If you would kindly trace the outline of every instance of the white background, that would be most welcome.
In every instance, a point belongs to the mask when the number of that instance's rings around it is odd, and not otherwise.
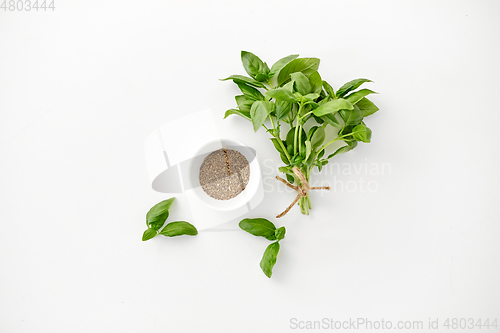
[[[429,317],[442,325],[447,318],[500,319],[499,145],[500,3],[496,1],[224,1],[55,1],[56,11],[0,12],[0,332],[292,332],[291,318],[304,322],[324,319],[419,320],[427,328]],[[236,85],[217,80],[232,74],[245,74],[239,59],[240,50],[252,51],[270,64],[292,53],[321,59],[320,74],[336,88],[353,78],[368,77],[375,82],[365,86],[380,93],[372,98],[381,110],[365,121],[373,131],[372,144],[361,144],[353,151],[335,158],[342,168],[390,165],[384,172],[329,172],[315,177],[316,182],[337,180],[338,190],[327,193],[312,193],[313,209],[307,218],[296,209],[280,220],[273,219],[295,197],[271,180],[276,173],[263,164],[269,183],[264,203],[247,216],[264,217],[288,228],[272,279],[265,277],[258,265],[268,241],[239,231],[236,221],[193,237],[141,239],[148,208],[167,197],[149,188],[142,141],[153,129],[181,115],[210,107],[216,111],[222,135],[240,140],[257,149],[272,170],[279,165],[278,156],[264,131],[254,134],[250,124],[235,116],[222,121],[224,111],[235,106]],[[347,183],[372,182],[373,191],[339,188]],[[172,206],[172,219],[182,219],[183,211]]]

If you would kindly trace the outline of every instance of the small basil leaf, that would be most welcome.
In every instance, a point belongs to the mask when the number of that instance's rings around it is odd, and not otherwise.
[[[284,66],[279,72],[277,82],[280,87],[292,78],[289,76],[293,73],[300,72],[304,73],[306,75],[312,74],[313,72],[318,70],[320,61],[318,58],[296,58]]]
[[[362,142],[369,143],[371,140],[372,131],[367,127],[363,124],[359,124],[353,128],[352,134],[355,139]]]
[[[338,154],[347,152],[353,149],[348,145],[339,148],[333,153],[328,156],[327,159],[329,159],[333,157]]]
[[[323,116],[321,116],[321,119],[328,124],[332,126],[337,128],[341,128],[342,127],[338,120],[337,119],[336,115],[332,114],[327,114]]]
[[[284,226],[281,227],[275,230],[275,236],[278,241],[285,238],[285,236],[286,230]]]
[[[311,73],[308,78],[312,88],[311,87],[311,92],[314,93],[320,94],[322,90],[322,86],[323,82],[321,78],[321,77],[317,71]]]
[[[325,81],[323,81],[323,86],[328,95],[332,98],[335,98],[335,94],[333,89],[330,84],[329,84]]]
[[[237,82],[236,84],[237,84],[243,94],[247,99],[255,101],[256,100],[265,100],[264,96],[259,90],[244,83]]]
[[[261,88],[262,88],[266,87],[260,82],[255,80],[255,79],[240,75],[232,75],[224,79],[220,79],[221,81],[232,80],[236,83],[245,83],[249,85]]]
[[[266,249],[261,260],[260,265],[261,268],[265,275],[269,278],[271,278],[273,271],[272,273],[273,268],[276,263],[280,247],[279,242],[274,242],[269,245]]]
[[[303,101],[305,102],[312,101],[318,98],[319,98],[320,95],[316,93],[311,93],[309,94],[308,94],[304,96],[303,97]],[[317,103],[310,103],[312,105]]]
[[[339,113],[344,121],[347,125],[354,125],[354,126],[358,124],[362,121],[363,117],[361,110],[356,106],[351,110],[341,110]]]
[[[340,88],[339,89],[336,94],[339,98],[344,96],[351,91],[356,89],[362,84],[366,82],[373,82],[372,80],[366,79],[360,78],[362,79],[357,79],[350,81],[345,84]]]
[[[146,216],[146,222],[147,226],[155,226],[157,231],[164,223],[168,217],[169,213],[168,212],[170,207],[175,199],[175,197],[162,201],[153,206],[148,212]]]
[[[288,174],[286,174],[287,181],[291,184],[294,184],[295,180],[294,177]]]
[[[298,54],[296,55],[292,55],[282,58],[272,65],[269,75],[269,77],[272,77],[277,73],[287,64],[291,61],[299,56]]]
[[[187,222],[183,221],[174,221],[176,222],[171,222],[166,225],[161,231],[160,234],[165,236],[172,237],[183,235],[197,235],[198,233],[197,229],[191,224]]]
[[[375,93],[374,91],[367,89],[362,89],[360,90],[355,92],[351,94],[344,98],[347,100],[353,105],[357,103],[363,98],[369,94]]]
[[[268,220],[263,218],[247,218],[240,221],[239,226],[241,229],[255,236],[259,236],[264,237],[269,240],[276,240],[275,233],[276,228],[274,224]]]
[[[269,101],[256,101],[252,106],[250,112],[250,114],[254,129],[256,133],[264,123],[270,113],[274,111],[274,103],[273,103]]]
[[[237,95],[239,96],[235,96],[235,99],[237,104],[240,111],[248,112],[249,114],[251,106],[254,102],[254,100],[247,99],[244,95]]]
[[[146,241],[150,239],[151,239],[157,235],[157,231],[153,229],[149,228],[143,233],[142,240],[142,241]]]
[[[348,110],[352,110],[353,109],[353,105],[348,101],[344,99],[336,99],[321,105],[317,108],[313,110],[314,115],[318,116],[322,116],[324,115],[333,113],[344,109]]]
[[[241,59],[245,70],[252,78],[256,78],[256,77],[259,73],[261,74],[265,74],[264,71],[264,64],[261,59],[252,53],[250,52],[245,51],[241,51]]]
[[[326,136],[325,131],[323,128],[324,127],[318,127],[313,134],[311,138],[311,145],[313,149],[315,149],[319,147],[324,141]]]
[[[277,139],[275,138],[271,138],[271,140],[276,150],[281,154],[285,155],[285,154]]]
[[[286,141],[287,146],[292,146],[293,148],[294,142],[295,127],[291,127],[287,134],[285,141]]]
[[[230,115],[238,115],[246,119],[251,121],[250,113],[235,109],[230,109],[228,110],[227,110],[224,116],[224,119],[228,117]]]
[[[293,83],[294,81],[294,86],[297,92],[301,93],[302,95],[306,95],[310,93],[312,88],[308,78],[301,72],[291,73],[291,79]]]
[[[281,100],[277,100],[275,104],[276,108],[276,117],[280,120],[286,117],[290,112],[292,107],[292,103],[290,102],[285,101]]]
[[[266,92],[266,96],[278,100],[290,102],[296,102],[296,98],[294,96],[291,92],[284,88],[278,88],[276,89],[272,89]]]
[[[361,111],[363,115],[363,117],[367,117],[367,116],[371,115],[379,110],[379,108],[372,102],[366,98],[363,98],[357,102],[356,105],[357,106],[358,106]]]

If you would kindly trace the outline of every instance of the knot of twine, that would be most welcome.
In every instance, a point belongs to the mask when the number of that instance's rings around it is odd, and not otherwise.
[[[301,171],[298,167],[294,166],[292,170],[299,179],[301,183],[297,186],[292,184],[286,180],[276,175],[276,179],[280,181],[297,192],[297,195],[293,202],[280,214],[275,217],[280,218],[287,214],[290,210],[297,202],[301,197],[306,197],[310,190],[319,190],[321,189],[330,190],[330,186],[315,187],[311,187],[308,183],[305,177]]]

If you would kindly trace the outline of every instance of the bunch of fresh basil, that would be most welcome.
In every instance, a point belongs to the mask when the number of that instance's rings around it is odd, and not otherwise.
[[[298,167],[309,183],[312,168],[317,167],[319,171],[337,154],[347,152],[355,148],[358,142],[370,143],[372,131],[365,125],[364,118],[380,110],[366,96],[375,92],[368,89],[356,90],[364,83],[373,81],[366,79],[356,79],[345,84],[336,91],[318,73],[320,60],[316,58],[298,58],[298,55],[290,55],[279,60],[270,67],[251,52],[241,51],[241,59],[248,76],[233,75],[221,80],[232,80],[239,88],[242,94],[235,97],[238,108],[226,110],[225,118],[230,115],[237,115],[251,121],[255,132],[262,127],[272,136],[271,140],[285,166],[279,168],[290,183],[300,185],[300,180],[292,170],[294,166]],[[311,207],[309,194],[299,199],[302,214],[308,214]],[[347,144],[325,157],[325,148],[337,141],[343,141]],[[327,126],[332,126],[338,131],[335,137],[327,139],[325,130]],[[316,124],[306,132],[304,126],[309,121]]]

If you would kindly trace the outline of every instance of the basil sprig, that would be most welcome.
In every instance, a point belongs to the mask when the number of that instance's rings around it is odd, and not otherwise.
[[[277,228],[273,223],[266,219],[262,218],[252,218],[254,219],[247,218],[240,221],[239,226],[241,229],[255,236],[260,236],[274,242],[267,247],[260,262],[260,266],[265,275],[269,278],[271,278],[273,272],[273,268],[276,263],[280,247],[279,241],[284,239],[286,231],[284,226]]]
[[[363,78],[353,80],[341,86],[336,92],[330,84],[322,79],[318,71],[320,60],[316,58],[300,58],[295,54],[280,59],[270,67],[252,52],[242,51],[241,56],[243,67],[249,76],[233,75],[222,80],[231,80],[236,83],[242,94],[235,97],[237,107],[226,111],[224,118],[230,115],[238,115],[250,121],[256,133],[263,126],[271,136],[271,140],[285,166],[280,167],[279,171],[284,173],[289,182],[300,186],[299,179],[292,170],[297,166],[309,184],[313,167],[321,171],[331,158],[341,153],[347,152],[355,148],[358,142],[370,143],[372,134],[371,129],[366,126],[364,119],[378,111],[378,107],[365,96],[376,93],[368,89],[357,89],[363,84],[373,81]],[[309,193],[299,199],[299,204],[302,214],[309,214],[311,203]],[[325,150],[337,140],[346,144],[324,158]],[[326,132],[338,133],[327,139]],[[333,127],[333,131],[326,131],[329,126]],[[308,132],[304,128],[310,128]]]
[[[175,198],[170,198],[159,203],[152,207],[148,212],[146,216],[146,221],[147,229],[143,234],[142,241],[146,241],[158,235],[161,235],[169,237],[173,237],[183,235],[197,235],[198,233],[197,229],[190,223],[183,221],[177,221],[168,223],[164,225],[169,215],[169,210]]]

